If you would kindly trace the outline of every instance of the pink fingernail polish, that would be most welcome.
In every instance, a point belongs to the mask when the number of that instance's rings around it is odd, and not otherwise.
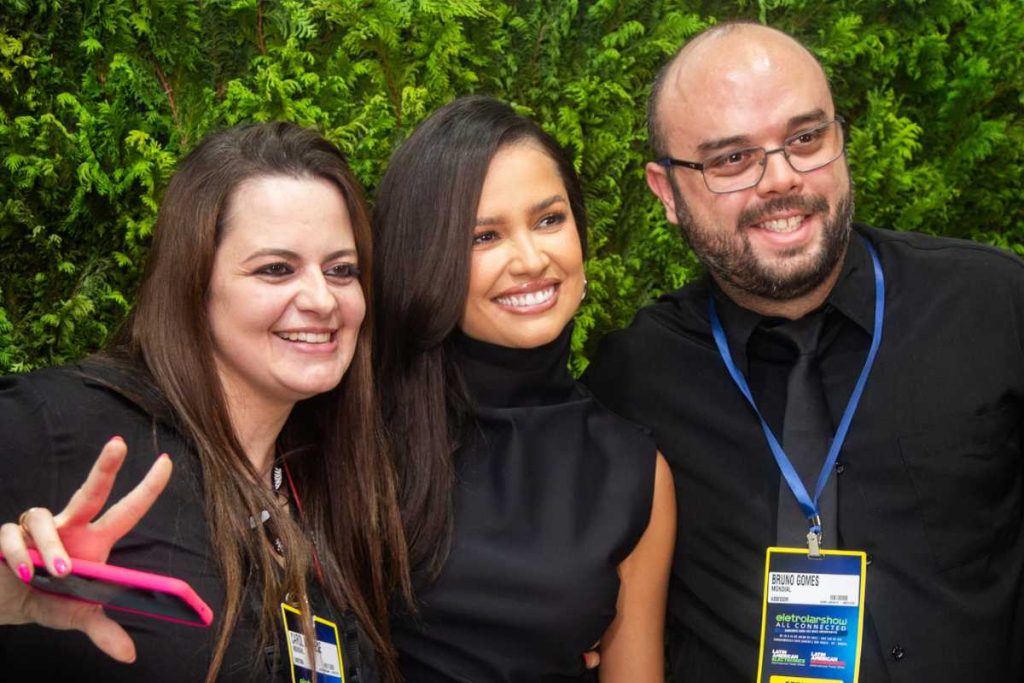
[[[17,572],[21,580],[25,583],[29,583],[31,580],[31,573],[27,563],[20,563],[17,568]]]
[[[58,558],[54,560],[53,566],[58,576],[62,576],[66,574],[68,570],[68,566],[64,559]]]

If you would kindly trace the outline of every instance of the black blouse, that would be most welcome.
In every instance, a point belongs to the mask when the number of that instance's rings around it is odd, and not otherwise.
[[[586,676],[580,655],[599,639],[615,617],[619,583],[617,567],[632,551],[648,524],[653,498],[655,446],[645,432],[605,410],[570,376],[566,366],[572,329],[568,328],[554,342],[538,348],[522,350],[490,345],[459,334],[449,343],[476,409],[476,424],[457,456],[456,515],[451,553],[439,578],[417,591],[418,614],[397,617],[393,628],[403,673],[408,681],[543,681],[580,680]]]
[[[108,563],[184,579],[214,611],[215,623],[209,628],[190,627],[123,612],[108,611],[108,615],[125,628],[136,644],[137,658],[133,664],[120,664],[98,650],[83,633],[48,629],[32,625],[0,626],[0,681],[86,680],[168,682],[203,680],[209,666],[226,596],[207,531],[200,462],[189,440],[95,378],[107,379],[108,368],[67,366],[0,378],[0,437],[5,447],[0,453],[0,520],[14,520],[20,511],[35,505],[61,510],[84,479],[105,442],[116,433],[128,444],[128,453],[109,498],[118,501],[141,480],[159,453],[170,453],[175,469],[166,489],[140,523],[113,547]],[[218,678],[219,682],[292,681],[282,632],[277,651],[256,652],[259,601],[251,592],[230,641]],[[354,618],[334,611],[315,582],[310,582],[310,601],[317,614],[338,624],[348,683],[371,683],[377,680],[374,655]]]

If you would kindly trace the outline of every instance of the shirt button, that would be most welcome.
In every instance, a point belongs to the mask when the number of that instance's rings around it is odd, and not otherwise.
[[[846,467],[845,463],[841,462],[836,462],[835,469],[837,475],[841,475],[845,472]]]
[[[891,650],[891,654],[894,660],[898,662],[902,660],[905,655],[905,651],[903,647],[899,645],[895,645]]]
[[[866,557],[865,561],[866,565],[871,565],[873,561],[873,557],[871,553],[866,553]]]

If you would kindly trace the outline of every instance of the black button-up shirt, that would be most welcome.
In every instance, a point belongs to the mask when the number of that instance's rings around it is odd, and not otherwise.
[[[1019,681],[1024,677],[1024,462],[1020,428],[1024,413],[1024,268],[1018,258],[982,245],[915,234],[883,231],[856,226],[879,250],[887,288],[883,341],[837,467],[839,546],[868,551],[867,606],[861,681],[958,683],[963,680]],[[678,681],[749,681],[756,674],[765,548],[774,543],[780,476],[757,419],[727,373],[713,341],[707,317],[707,299],[716,289],[705,279],[666,296],[639,313],[630,328],[609,335],[584,379],[598,397],[614,410],[653,429],[660,449],[672,466],[677,492],[679,525],[669,602],[668,627],[673,674]],[[840,278],[825,304],[828,318],[819,363],[834,424],[838,422],[866,356],[873,327],[874,285],[870,258],[860,238],[853,236]],[[785,400],[776,389],[791,360],[774,361],[759,337],[760,316],[727,303],[721,309],[731,351],[773,429],[780,429]]]

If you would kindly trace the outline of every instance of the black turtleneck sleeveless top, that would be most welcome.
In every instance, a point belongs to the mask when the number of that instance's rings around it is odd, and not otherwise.
[[[457,334],[449,343],[475,407],[476,422],[456,458],[457,482],[454,531],[450,555],[439,578],[417,589],[418,614],[395,617],[393,633],[404,677],[410,682],[571,681],[588,679],[580,656],[602,636],[615,616],[619,584],[617,568],[633,549],[649,523],[653,496],[656,448],[646,432],[605,410],[567,371],[571,325],[554,342],[538,348],[522,350],[491,345]]]

